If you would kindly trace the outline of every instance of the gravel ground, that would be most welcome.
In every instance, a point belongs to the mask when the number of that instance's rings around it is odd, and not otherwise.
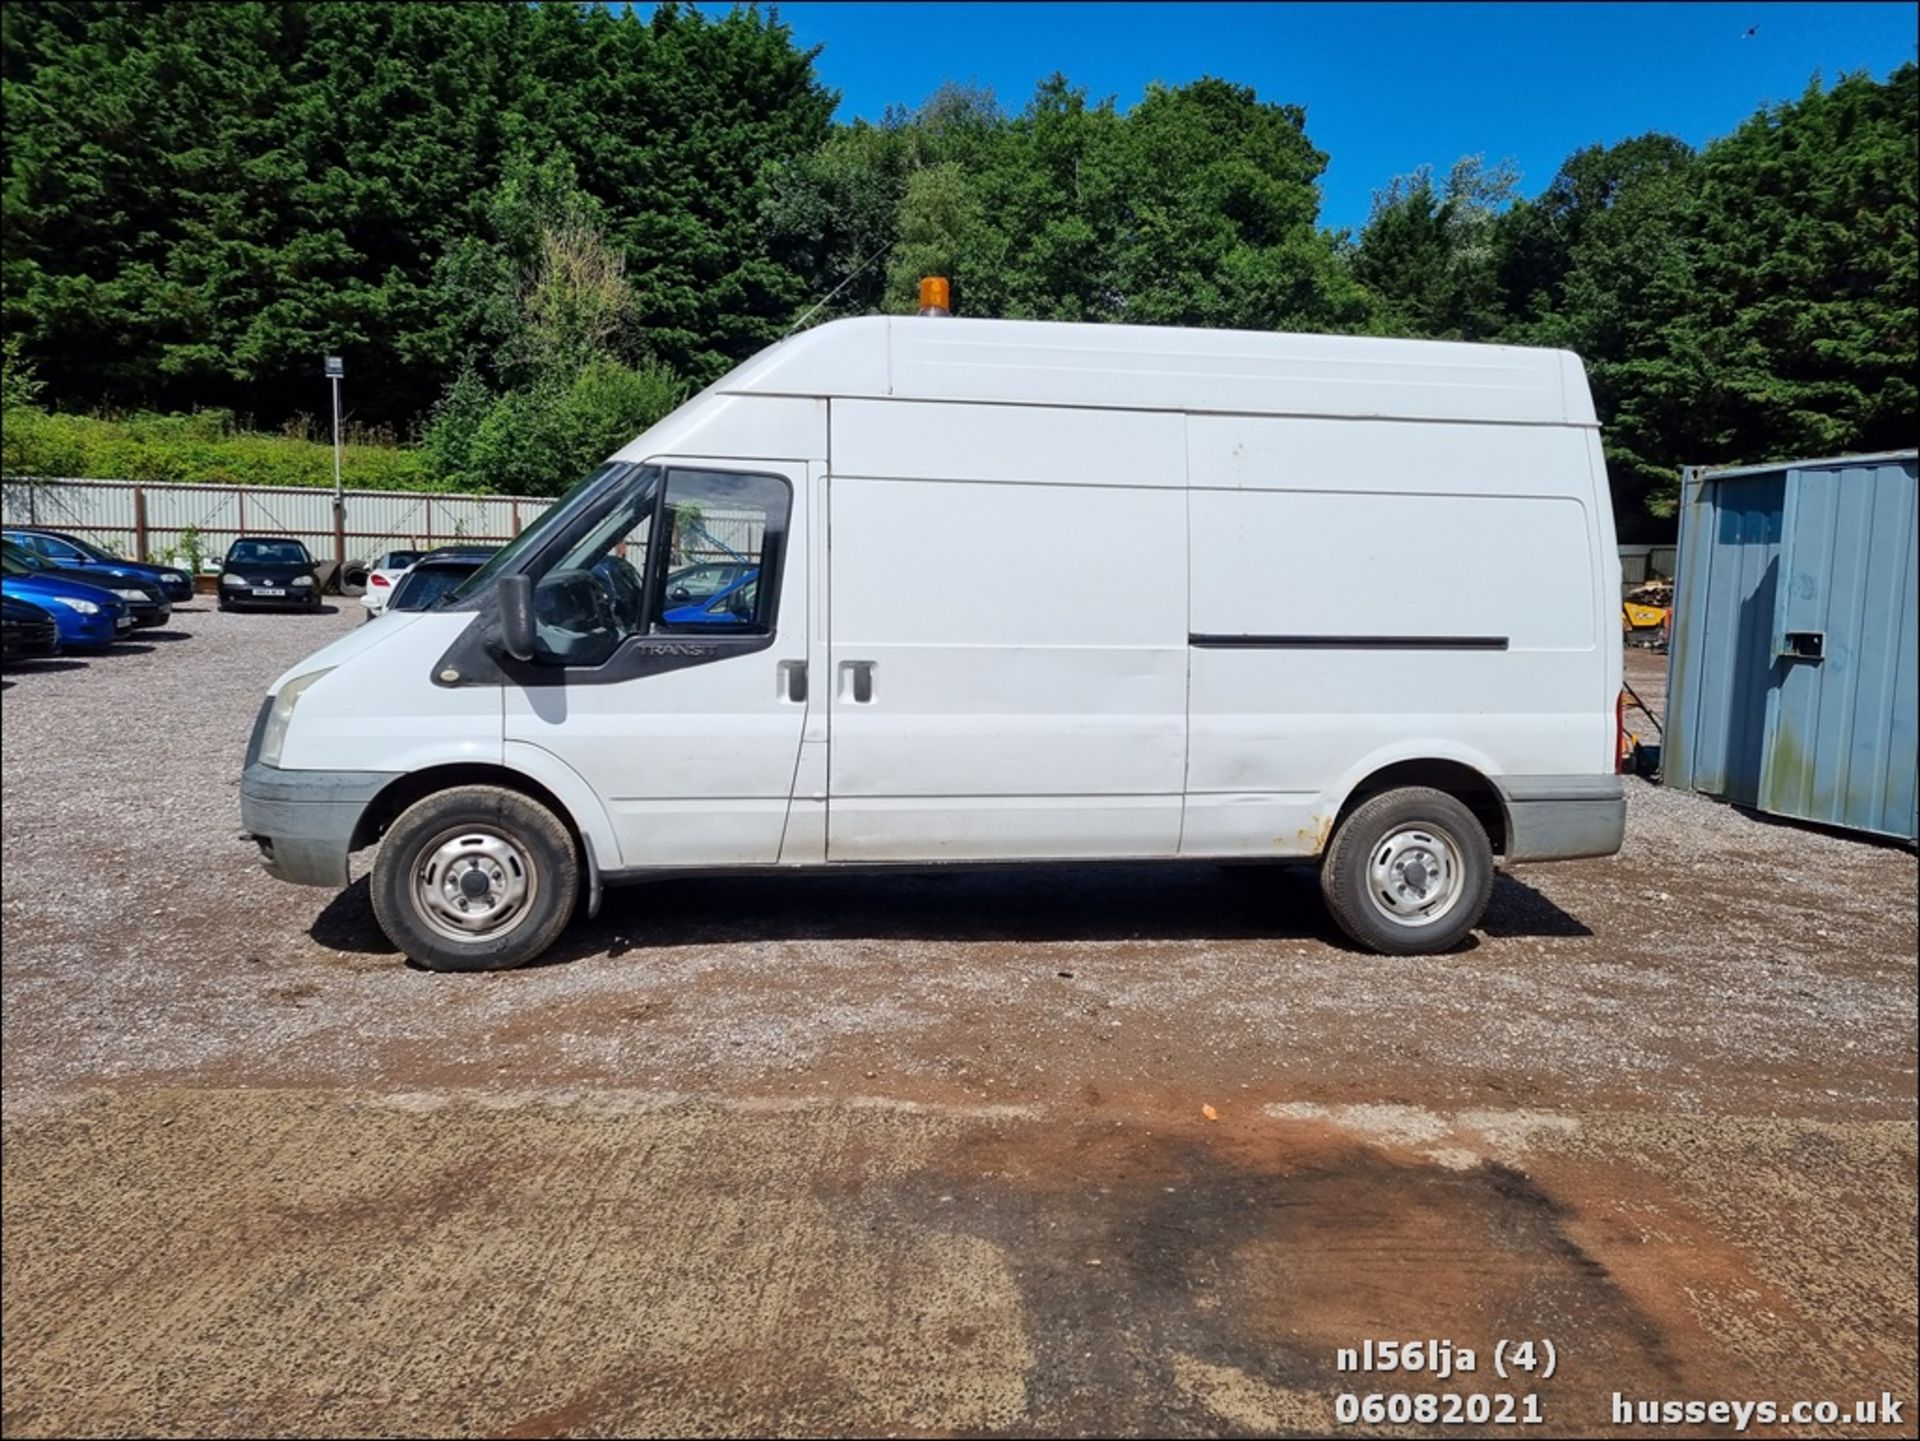
[[[1076,1070],[1118,1071],[1119,1084],[1247,1085],[1276,1073],[1311,1087],[1407,1074],[1461,1104],[1477,1099],[1480,1074],[1507,1075],[1527,1094],[1587,1102],[1655,1093],[1698,1103],[1736,1083],[1755,1101],[1899,1103],[1913,1088],[1913,1068],[1878,1065],[1901,1052],[1914,1012],[1914,863],[1911,853],[1747,816],[1697,797],[1632,782],[1627,853],[1607,861],[1520,869],[1501,878],[1477,945],[1434,961],[1386,962],[1347,951],[1327,921],[1310,871],[1170,866],[1095,867],[887,878],[816,876],[665,881],[612,892],[600,919],[575,925],[543,965],[503,976],[439,977],[409,969],[376,928],[362,879],[340,895],[273,882],[239,834],[237,787],[245,740],[264,687],[284,669],[360,620],[353,604],[327,615],[217,614],[203,601],[167,630],[104,660],[43,664],[8,675],[4,780],[7,1105],[100,1081],[232,1079],[250,1084],[394,1085],[425,1076],[468,1086],[597,1083],[677,1089],[835,1087],[851,1067],[966,1100],[1044,1101]],[[955,1020],[980,1038],[954,1047]]]
[[[1627,1377],[1649,1394],[1746,1395],[1781,1387],[1912,1390],[1916,870],[1912,852],[1752,816],[1634,781],[1622,856],[1503,874],[1475,943],[1448,957],[1384,962],[1339,942],[1308,871],[1177,866],[662,881],[617,892],[537,967],[494,976],[436,976],[407,967],[374,926],[363,878],[339,896],[272,882],[238,834],[237,785],[246,735],[266,683],[360,618],[351,602],[323,615],[219,615],[204,600],[112,657],[10,669],[4,695],[4,1085],[8,1154],[7,1434],[124,1430],[988,1430],[1204,1432],[1326,1426],[1332,1345],[1395,1333],[1487,1338],[1523,1322],[1589,1349],[1565,1427],[1604,1428],[1600,1378]],[[577,1251],[725,1296],[641,1342],[604,1327],[605,1305],[645,1300],[569,1271],[574,1306],[539,1303],[573,1349],[510,1363],[493,1352],[387,1378],[378,1394],[297,1383],[298,1368],[382,1368],[439,1303],[461,1336]],[[339,1322],[340,1350],[243,1383],[216,1365],[231,1325],[267,1341]],[[774,1361],[719,1361],[720,1391],[660,1380],[696,1337],[717,1346],[731,1327]],[[811,1197],[773,1250],[736,1251],[753,1200]],[[569,1241],[526,1253],[531,1212],[510,1178],[535,1175]],[[597,1170],[612,1157],[659,1172],[611,1205]],[[837,1297],[864,1337],[799,1321],[813,1295]],[[1629,678],[1654,707],[1665,658],[1630,657]],[[426,1215],[439,1271],[423,1272],[394,1236],[418,1237]],[[206,1278],[197,1302],[153,1278],[183,1265]],[[739,1289],[745,1264],[781,1272],[773,1291]],[[619,1229],[657,1223],[677,1259]],[[320,1249],[294,1257],[275,1248],[284,1225]],[[690,1236],[679,1215],[737,1218]]]

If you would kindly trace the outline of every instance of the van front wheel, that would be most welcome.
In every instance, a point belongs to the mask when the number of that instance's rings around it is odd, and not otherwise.
[[[521,793],[501,787],[476,785],[451,788],[424,798],[406,810],[388,830],[375,861],[370,884],[373,909],[384,932],[409,958],[434,971],[475,971],[505,969],[523,964],[544,952],[564,930],[574,910],[579,884],[578,858],[569,832],[548,809]]]
[[[1322,891],[1331,914],[1344,933],[1359,945],[1382,955],[1411,955],[1445,951],[1457,945],[1480,919],[1491,892],[1494,868],[1491,846],[1485,831],[1465,805],[1451,795],[1430,788],[1409,787],[1378,794],[1355,809],[1332,838],[1321,867]]]

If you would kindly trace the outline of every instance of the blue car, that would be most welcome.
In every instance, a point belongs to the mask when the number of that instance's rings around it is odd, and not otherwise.
[[[669,590],[669,606],[661,618],[669,625],[701,625],[738,627],[756,622],[757,585],[759,569],[756,565],[740,568],[738,574],[715,593],[687,604],[673,605],[674,594]]]
[[[0,589],[5,595],[40,607],[54,617],[61,647],[81,649],[100,648],[126,636],[133,620],[127,605],[108,590],[39,573],[0,552]]]
[[[192,577],[180,568],[123,560],[99,546],[69,534],[40,527],[7,527],[4,532],[5,538],[63,570],[99,568],[103,575],[137,580],[158,586],[168,601],[176,603],[191,600],[194,595]]]
[[[9,540],[0,539],[0,554],[15,563],[16,571],[23,571],[41,579],[61,579],[106,590],[125,604],[134,629],[164,624],[171,617],[171,606],[156,583],[131,576],[109,573],[113,568],[98,566],[82,570],[69,570],[58,567]]]

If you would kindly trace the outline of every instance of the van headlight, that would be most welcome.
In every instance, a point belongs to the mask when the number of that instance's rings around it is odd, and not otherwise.
[[[275,697],[263,736],[259,759],[265,765],[277,767],[294,710],[302,694],[332,670],[331,666],[302,674],[283,685]]]
[[[49,596],[48,600],[84,615],[97,615],[101,608],[97,603],[85,599],[61,596]]]

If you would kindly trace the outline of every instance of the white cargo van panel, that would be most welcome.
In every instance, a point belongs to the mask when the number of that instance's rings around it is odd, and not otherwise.
[[[641,463],[668,453],[686,459],[752,456],[767,459],[824,461],[828,452],[827,402],[818,399],[709,393],[699,403],[680,407],[614,455],[615,461]]]
[[[1388,491],[1419,494],[1585,497],[1586,442],[1593,432],[1574,428],[1381,420],[1356,420],[1195,415],[1188,422],[1190,484],[1197,489]]]
[[[900,861],[981,861],[1039,857],[1055,859],[1171,856],[1180,823],[1182,803],[1179,797],[1074,796],[1027,798],[1017,807],[1001,797],[883,798],[835,798],[831,807],[830,859],[840,862],[865,863]]]
[[[739,394],[884,397],[891,394],[889,336],[893,321],[886,316],[847,318],[793,334],[749,358],[713,384],[708,393]],[[701,402],[704,394],[688,404]]]
[[[832,470],[836,476],[910,480],[1039,481],[1055,485],[1182,487],[1186,482],[1186,442],[1183,416],[1142,411],[1068,410],[1040,407],[847,400],[834,402]]]
[[[475,621],[470,613],[397,613],[375,624],[358,627],[288,672],[276,685],[322,667],[334,669],[306,691],[297,710],[303,724],[289,728],[280,763],[289,769],[401,770],[459,761],[499,763],[502,747],[502,698],[498,690],[400,684],[399,680],[430,676],[444,651]],[[352,664],[358,657],[378,655],[373,668]],[[366,684],[364,676],[378,674],[382,684]],[[369,756],[380,758],[377,766],[369,766]]]
[[[831,482],[831,699],[829,858],[912,859],[912,853],[877,854],[923,821],[930,856],[1083,856],[1096,841],[1072,832],[1073,814],[1099,830],[1119,814],[1130,846],[1149,835],[1142,854],[1172,854],[1177,844],[1179,807],[1185,765],[1186,639],[1185,495],[1175,490],[835,478]]]
[[[1184,650],[1186,639],[1185,494],[1175,491],[849,479],[836,474],[831,481],[830,610],[834,646],[860,648],[880,644],[1000,648],[1117,647],[1127,651]],[[981,699],[987,705],[1017,707],[1020,694],[1003,685]],[[939,711],[967,702],[965,691],[949,686],[935,700]]]
[[[1007,797],[1071,794],[1178,794],[1184,777],[1186,729],[1182,703],[1188,660],[1183,651],[1057,646],[851,646],[839,653],[872,657],[872,702],[858,705],[846,700],[844,675],[836,686],[830,786],[831,795],[987,795]]]
[[[1180,853],[1184,856],[1253,857],[1314,856],[1322,849],[1330,826],[1322,823],[1329,813],[1326,799],[1318,792],[1246,792],[1190,795],[1185,807]]]
[[[1191,493],[1192,632],[1205,635],[1263,635],[1307,640],[1319,637],[1461,637],[1501,640],[1514,649],[1591,648],[1594,643],[1593,558],[1585,508],[1579,500],[1456,495],[1197,490]]]
[[[1420,664],[1396,665],[1380,658],[1331,660],[1301,652],[1230,652],[1195,650],[1192,663],[1193,695],[1189,788],[1194,793],[1326,788],[1369,757],[1400,745],[1386,760],[1485,758],[1485,772],[1494,776],[1569,774],[1591,765],[1592,746],[1608,732],[1612,719],[1585,702],[1591,655],[1583,666],[1561,666],[1559,675],[1501,676],[1497,656],[1463,657],[1460,676],[1434,684],[1435,656]],[[1504,693],[1518,699],[1525,692],[1527,709],[1499,699]]]
[[[899,397],[989,401],[1021,400],[1038,405],[1278,414],[1508,421],[1535,424],[1592,421],[1592,414],[1570,415],[1560,356],[1549,350],[1369,338],[1013,321],[899,319],[892,322],[891,393]]]

